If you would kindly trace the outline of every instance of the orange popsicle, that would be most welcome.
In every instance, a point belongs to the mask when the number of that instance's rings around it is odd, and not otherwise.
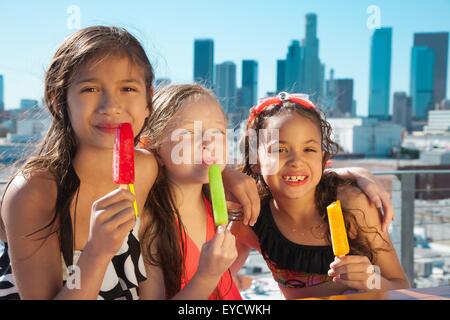
[[[342,212],[341,205],[339,199],[328,206],[327,207],[328,219],[329,223],[333,249],[334,255],[338,257],[347,255],[350,250],[345,226]]]

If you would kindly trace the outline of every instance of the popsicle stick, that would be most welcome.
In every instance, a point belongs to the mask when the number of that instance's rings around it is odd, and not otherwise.
[[[134,200],[133,203],[135,213],[135,217],[138,218],[138,209],[136,200]],[[131,193],[135,196],[135,191],[134,184],[129,184],[128,186]]]
[[[135,197],[135,191],[134,184],[120,184],[120,188],[127,190],[129,190]],[[133,203],[134,210],[135,214],[135,217],[138,218],[138,209],[136,200],[134,200]]]

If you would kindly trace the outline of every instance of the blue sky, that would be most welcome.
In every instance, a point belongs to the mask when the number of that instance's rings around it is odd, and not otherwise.
[[[241,59],[256,59],[259,63],[259,96],[275,88],[276,72],[276,60],[285,57],[288,46],[292,40],[305,38],[305,14],[312,12],[318,14],[318,36],[320,40],[320,58],[326,64],[327,76],[331,67],[335,70],[336,78],[355,78],[355,98],[358,104],[358,114],[367,115],[369,55],[371,30],[366,27],[368,5],[377,5],[380,9],[382,26],[393,26],[393,51],[391,91],[409,91],[410,55],[414,32],[431,32],[450,31],[450,0],[421,1],[417,0],[200,0],[156,0],[144,1],[130,0],[121,2],[101,0],[92,1],[78,0],[40,1],[24,0],[20,1],[0,0],[0,72],[5,78],[5,102],[8,109],[17,107],[21,98],[40,99],[43,95],[43,83],[44,71],[58,45],[66,36],[74,31],[68,28],[68,21],[71,17],[67,10],[73,4],[80,9],[81,27],[97,24],[117,25],[125,27],[142,41],[154,65],[158,77],[169,77],[176,82],[192,81],[193,68],[193,39],[198,38],[213,38],[215,42],[215,63],[231,60],[238,64],[238,86],[240,82]]]

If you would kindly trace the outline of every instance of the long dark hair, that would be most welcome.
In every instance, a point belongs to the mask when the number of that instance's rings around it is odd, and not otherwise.
[[[29,158],[16,174],[28,177],[37,172],[50,173],[56,183],[57,189],[57,198],[55,204],[55,213],[53,219],[45,226],[33,233],[31,235],[51,227],[57,221],[61,223],[62,230],[56,229],[47,236],[59,231],[60,241],[64,240],[71,231],[70,216],[70,207],[73,199],[80,185],[80,181],[72,165],[72,161],[77,151],[77,140],[68,116],[67,95],[68,89],[79,67],[87,63],[99,61],[105,57],[117,55],[127,57],[130,61],[144,70],[145,80],[148,96],[148,109],[152,111],[152,99],[154,74],[152,66],[143,48],[138,40],[126,30],[121,28],[104,26],[93,26],[78,31],[69,36],[56,51],[46,72],[45,81],[45,105],[52,116],[52,123],[45,137],[37,148],[35,154]],[[2,196],[2,202],[7,189],[13,178],[9,182]],[[70,230],[64,230],[68,225]]]
[[[151,223],[144,231],[141,239],[145,261],[150,264],[161,268],[163,272],[166,294],[168,300],[181,290],[181,280],[185,272],[184,267],[186,243],[186,232],[179,212],[176,205],[176,200],[168,178],[166,168],[161,166],[157,178],[148,197],[145,205],[151,215],[150,219]],[[151,116],[147,127],[142,136],[147,142],[146,148],[158,156],[160,144],[165,137],[165,129],[180,108],[187,102],[204,97],[208,97],[216,100],[214,94],[209,90],[199,85],[193,84],[183,84],[164,87],[156,91],[153,100],[154,111]],[[157,247],[156,252],[152,252],[152,248]]]
[[[323,222],[328,224],[327,210],[326,207],[333,202],[337,200],[337,194],[339,187],[351,186],[355,186],[354,181],[347,179],[343,179],[333,172],[324,172],[328,161],[338,152],[338,146],[331,138],[332,132],[332,128],[330,124],[326,119],[324,114],[319,108],[305,108],[300,105],[293,102],[286,101],[281,104],[270,106],[257,115],[255,119],[249,124],[248,128],[256,132],[256,148],[259,144],[259,130],[264,129],[267,124],[268,119],[274,116],[284,114],[297,114],[310,120],[318,127],[321,134],[321,147],[323,152],[322,165],[322,177],[315,189],[315,204]],[[352,230],[349,237],[349,242],[351,254],[367,256],[373,263],[376,258],[375,253],[385,249],[379,248],[374,248],[369,242],[365,233],[377,233],[387,244],[387,242],[375,228],[370,228],[359,224],[355,216],[355,210],[344,206],[342,208],[347,231]],[[241,167],[241,171],[254,178],[257,183],[261,198],[271,197],[270,191],[262,176],[253,169],[253,165],[250,161],[250,154],[257,154],[255,149],[255,144],[251,143],[250,131],[247,130],[241,138],[241,149],[244,153],[244,162]],[[329,243],[331,243],[331,238],[329,230],[326,235]]]

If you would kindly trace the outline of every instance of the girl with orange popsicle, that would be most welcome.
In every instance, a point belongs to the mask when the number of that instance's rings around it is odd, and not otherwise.
[[[340,177],[334,173],[325,171],[326,164],[336,151],[338,146],[331,140],[331,127],[324,116],[306,96],[282,93],[278,96],[268,98],[252,109],[247,123],[247,130],[242,143],[248,154],[256,151],[258,163],[251,163],[247,154],[243,170],[257,181],[262,197],[261,213],[253,229],[241,226],[236,232],[238,241],[244,242],[250,247],[256,247],[262,254],[286,298],[339,294],[347,290],[368,290],[373,288],[369,283],[373,276],[374,264],[381,270],[379,285],[382,290],[407,287],[409,284],[387,233],[382,227],[377,209],[356,186],[353,181]],[[260,137],[259,144],[254,148],[250,142],[250,136],[255,134]]]

